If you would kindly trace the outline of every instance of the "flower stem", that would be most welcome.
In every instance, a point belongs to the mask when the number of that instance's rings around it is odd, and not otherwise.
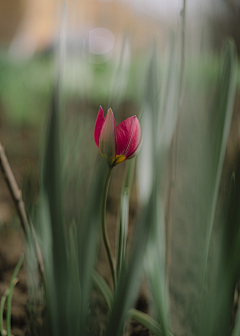
[[[112,253],[110,245],[107,234],[106,225],[106,207],[107,197],[109,185],[111,174],[112,168],[109,168],[105,184],[104,189],[102,205],[102,224],[101,222],[102,228],[102,233],[103,239],[107,254],[113,280],[113,285],[115,288],[115,283],[116,279],[115,270]]]

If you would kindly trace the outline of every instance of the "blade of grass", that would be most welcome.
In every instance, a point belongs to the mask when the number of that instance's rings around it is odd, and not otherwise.
[[[166,257],[167,261],[166,268],[167,268],[166,272],[167,282],[169,282],[169,278],[171,257],[172,228],[173,224],[173,217],[175,208],[176,188],[177,181],[178,163],[178,156],[179,148],[178,150],[179,138],[179,131],[183,107],[184,89],[185,65],[185,44],[186,6],[186,0],[183,0],[183,5],[181,13],[182,17],[181,30],[182,30],[181,39],[181,71],[179,84],[179,88],[178,107],[176,110],[177,119],[176,120],[176,128],[174,136],[173,136],[170,171],[171,179],[170,184],[170,188],[168,202],[167,225],[167,250]]]
[[[121,210],[120,216],[118,238],[117,261],[117,277],[119,278],[121,271],[123,262],[125,261],[126,251],[127,240],[128,226],[129,206],[129,202],[131,190],[132,188],[133,176],[135,165],[135,160],[131,160],[127,166],[126,165],[125,176],[126,174],[125,179],[121,200]]]
[[[118,244],[117,265],[117,279],[120,275],[123,261],[125,260],[126,252],[126,246],[128,229],[128,225],[129,205],[129,193],[128,188],[124,188],[121,198],[121,210],[119,227],[118,238]]]
[[[10,282],[9,291],[7,299],[6,318],[6,324],[7,336],[11,336],[11,307],[13,291],[14,287],[16,283],[16,278],[19,271],[22,265],[24,259],[24,255],[22,255],[19,260],[15,268]]]
[[[174,217],[173,246],[173,259],[170,282],[174,299],[172,305],[177,321],[184,327],[186,334],[206,335],[198,332],[200,322],[199,318],[202,308],[200,304],[203,284],[203,270],[205,262],[207,245],[206,236],[211,231],[209,225],[213,203],[213,196],[216,184],[217,166],[216,162],[219,163],[219,154],[222,143],[222,137],[225,114],[219,107],[227,92],[222,92],[223,87],[227,88],[231,73],[235,65],[219,73],[219,59],[214,59],[214,66],[217,62],[217,76],[213,76],[209,83],[206,78],[206,74],[202,70],[202,66],[192,68],[191,77],[187,71],[186,80],[186,96],[182,118],[182,126],[180,127],[179,146],[178,182],[176,188],[176,204]],[[204,292],[210,283],[212,289],[215,285],[213,281],[206,279]],[[228,63],[225,50],[224,60],[222,65]],[[187,70],[191,60],[192,56],[188,55]],[[179,287],[175,285],[175,279],[179,279]],[[207,304],[209,304],[208,298],[204,294]],[[211,244],[210,251],[215,247]],[[211,56],[207,60],[211,62]],[[213,306],[212,313],[216,308]],[[201,61],[202,54],[199,58]]]
[[[68,328],[69,326],[66,320],[66,304],[67,298],[68,278],[67,248],[65,224],[63,220],[62,193],[62,162],[60,150],[61,146],[60,125],[60,86],[63,68],[64,68],[64,54],[65,32],[65,16],[66,10],[65,3],[64,1],[62,27],[60,34],[60,42],[57,54],[58,58],[56,64],[56,77],[53,90],[48,126],[43,169],[42,176],[42,187],[44,195],[48,204],[50,219],[51,230],[52,244],[52,262],[54,278],[52,280],[51,270],[49,269],[50,274],[48,280],[53,282],[49,287],[55,287],[55,299],[58,301],[52,305],[52,309],[56,309],[52,316],[56,316],[57,321],[52,321],[54,325],[52,332],[58,334],[56,327],[63,334],[68,334]]]
[[[86,207],[80,217],[81,219],[77,226],[78,231],[77,235],[78,245],[79,275],[81,287],[81,300],[80,333],[86,333],[86,320],[89,310],[89,300],[92,283],[92,273],[96,259],[99,235],[101,212],[101,197],[98,195],[102,195],[107,167],[106,168],[105,162],[101,162],[93,174],[93,179],[89,187],[89,192],[86,198]]]
[[[115,110],[118,110],[118,108],[126,92],[127,84],[129,75],[129,71],[131,56],[131,49],[128,37],[126,33],[122,40],[120,53],[119,51],[119,54],[118,52],[119,58],[116,63],[117,64],[114,72],[112,76],[108,105],[108,106],[112,106],[114,105]]]
[[[52,233],[50,213],[48,200],[46,195],[43,193],[41,196],[41,202],[38,216],[39,226],[39,232],[38,236],[40,249],[41,249],[43,258],[44,266],[44,275],[43,279],[46,309],[47,323],[47,335],[59,335],[58,312],[58,308],[57,291],[54,271],[53,258],[52,244],[53,238]]]
[[[1,336],[5,336],[4,330],[3,327],[3,318],[4,308],[7,297],[9,293],[9,289],[6,289],[2,296],[0,303],[0,332]]]
[[[151,229],[152,215],[152,197],[151,197],[148,205],[145,209],[143,214],[139,220],[136,228],[135,229],[135,237],[132,248],[129,262],[128,267],[123,268],[119,279],[118,286],[117,286],[112,307],[109,318],[106,332],[106,336],[113,336],[111,335],[119,336],[123,331],[124,323],[127,316],[128,311],[134,304],[141,282],[142,274],[143,260],[149,235]]]
[[[214,231],[213,239],[214,247],[212,253],[212,260],[208,267],[207,274],[208,285],[203,296],[201,321],[199,335],[211,335],[215,334],[223,336],[229,333],[233,321],[232,312],[233,314],[234,291],[240,275],[240,231],[239,227],[240,219],[240,160],[238,159],[237,173],[232,175],[231,185],[227,205],[223,206],[223,212],[218,217],[218,229]],[[235,334],[238,329],[239,321],[237,320],[234,330]],[[209,283],[211,287],[209,291]]]
[[[179,95],[178,74],[179,70],[178,59],[177,57],[178,53],[176,36],[172,32],[169,38],[169,44],[166,49],[161,74],[160,97],[160,102],[157,128],[160,130],[157,134],[157,142],[162,150],[166,151],[169,150],[177,123],[179,113],[178,109],[179,99]]]
[[[239,336],[240,334],[240,303],[238,299],[238,307],[236,317],[235,323],[231,336]]]
[[[52,103],[48,127],[45,155],[43,175],[42,179],[43,187],[46,192],[46,195],[48,199],[52,226],[52,233],[54,237],[53,246],[53,252],[55,261],[54,262],[56,269],[56,277],[60,276],[63,271],[57,262],[61,259],[62,261],[62,267],[65,263],[66,259],[66,252],[64,248],[66,246],[65,231],[63,220],[62,210],[61,187],[61,170],[60,147],[59,110],[58,102],[59,98],[59,84],[57,81],[52,98]]]
[[[126,254],[126,248],[127,240],[128,228],[129,206],[129,202],[130,196],[133,177],[133,175],[135,164],[135,160],[131,160],[126,168],[126,176],[124,185],[121,198],[121,207],[118,236],[118,240],[117,261],[117,278],[119,278],[121,272],[123,261],[125,260]]]
[[[154,204],[155,207],[153,217],[153,226],[150,237],[147,250],[145,264],[145,270],[147,278],[149,282],[151,292],[153,299],[152,305],[154,314],[153,315],[156,320],[162,327],[162,331],[163,335],[168,335],[169,325],[169,313],[168,290],[166,279],[166,261],[165,230],[163,214],[163,208],[164,210],[163,203],[157,194]]]
[[[147,186],[152,189],[153,199],[152,197],[151,230],[146,254],[145,265],[146,275],[149,282],[152,295],[154,299],[152,304],[157,322],[161,324],[163,334],[167,336],[169,327],[168,292],[166,280],[166,265],[165,261],[166,255],[165,236],[164,209],[161,198],[161,187],[164,179],[163,172],[164,162],[166,158],[165,155],[176,124],[177,114],[174,109],[177,105],[176,86],[175,80],[176,60],[171,53],[167,74],[161,88],[161,92],[157,75],[158,73],[158,58],[156,46],[155,47],[150,65],[147,82],[149,87],[154,89],[155,97],[152,92],[147,91],[146,98],[146,106],[148,106],[143,115],[143,122],[144,138],[151,139],[149,149],[143,145],[141,156],[145,157],[150,150],[153,152],[148,161],[148,173],[150,176],[151,186]],[[171,44],[171,51],[175,45],[173,40]],[[155,98],[154,104],[149,102]],[[162,100],[160,105],[159,96]],[[149,127],[146,127],[150,121]],[[143,169],[140,165],[139,169]],[[145,182],[140,181],[141,184]]]
[[[93,278],[93,283],[95,287],[96,287],[103,297],[110,311],[112,306],[113,298],[112,293],[108,285],[104,279],[100,276],[98,272],[94,271],[92,276]]]
[[[78,258],[77,235],[77,229],[74,221],[70,226],[69,231],[69,257],[68,261],[69,269],[69,280],[67,300],[67,319],[69,326],[69,331],[70,335],[79,335],[80,331],[80,324],[79,317],[81,313],[81,288],[79,278],[79,271],[78,267],[79,265]]]
[[[212,232],[217,202],[222,171],[226,148],[232,116],[237,80],[237,63],[236,50],[233,42],[229,41],[227,46],[224,51],[222,58],[221,70],[219,78],[219,91],[216,96],[216,100],[213,109],[218,111],[217,119],[214,112],[214,117],[215,129],[212,133],[213,137],[212,145],[213,151],[213,187],[212,200],[209,218],[209,222],[207,226],[206,243],[204,261],[204,267],[203,278],[205,275],[209,252],[210,243]]]
[[[137,310],[133,308],[134,309],[130,309],[128,313],[129,317],[133,319],[138,322],[146,328],[153,334],[156,336],[161,336],[165,335],[163,332],[161,327],[159,323],[146,314]]]
[[[66,252],[67,250],[65,229],[63,219],[61,180],[61,170],[60,147],[58,97],[58,83],[56,85],[52,100],[52,106],[48,128],[48,132],[45,153],[45,158],[43,176],[43,192],[46,197],[48,204],[50,219],[49,223],[51,229],[52,245],[50,253],[52,254],[53,260],[52,266],[54,271],[54,283],[56,294],[57,305],[55,307],[57,310],[57,318],[59,322],[59,328],[63,333],[67,333],[66,312],[65,304],[66,300],[67,277],[68,273],[67,266],[67,256]]]

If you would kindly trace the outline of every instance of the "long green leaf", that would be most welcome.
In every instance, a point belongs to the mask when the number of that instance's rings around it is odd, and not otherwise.
[[[49,257],[53,262],[53,279],[51,274],[46,277],[51,283],[52,279],[54,283],[45,284],[50,288],[54,286],[56,295],[55,296],[56,304],[53,303],[52,307],[55,311],[56,321],[52,320],[52,328],[51,332],[56,335],[62,334],[63,335],[68,333],[68,324],[66,320],[66,304],[67,298],[68,278],[67,248],[65,224],[63,219],[62,194],[62,162],[60,148],[61,148],[60,123],[60,84],[62,75],[64,60],[64,38],[65,12],[66,10],[64,6],[63,13],[62,29],[60,35],[60,44],[57,52],[58,56],[56,74],[52,97],[51,108],[49,118],[46,143],[45,148],[45,154],[42,177],[42,187],[45,200],[48,204],[50,219],[51,230],[52,244],[52,251]],[[51,305],[50,301],[47,302]]]
[[[119,335],[123,332],[124,323],[127,316],[128,311],[134,304],[141,283],[143,263],[143,260],[147,244],[150,230],[151,230],[152,202],[152,197],[151,197],[148,205],[145,209],[143,214],[139,220],[138,219],[138,224],[135,229],[135,238],[133,244],[130,258],[128,266],[124,265],[119,280],[117,288],[115,294],[111,312],[109,318],[108,324],[106,332],[106,336]]]
[[[66,259],[66,252],[64,248],[66,245],[65,230],[63,220],[62,210],[61,172],[60,145],[59,112],[59,84],[57,81],[52,98],[52,104],[48,126],[47,138],[45,151],[45,155],[43,177],[43,187],[46,193],[48,199],[51,219],[52,227],[52,233],[54,237],[53,248],[54,259],[56,260],[56,265],[60,258],[63,262],[63,266]],[[63,271],[59,264],[56,269],[56,278]]]
[[[126,246],[128,229],[128,225],[129,205],[129,193],[128,188],[124,188],[121,199],[121,209],[120,220],[118,236],[118,245],[117,266],[117,274],[118,278],[121,272],[122,264],[125,259],[126,255]]]
[[[3,318],[4,308],[7,297],[9,293],[9,289],[8,289],[3,293],[0,303],[0,332],[1,336],[5,336],[3,326]]]
[[[128,313],[130,318],[131,318],[138,322],[146,328],[153,334],[156,336],[161,336],[165,335],[159,323],[146,314],[135,309],[130,309]]]
[[[81,291],[81,287],[79,277],[79,270],[78,268],[79,264],[78,257],[77,234],[77,229],[74,221],[70,226],[69,231],[69,258],[68,262],[69,270],[69,283],[67,291],[68,295],[67,297],[67,301],[66,318],[68,322],[69,326],[69,333],[72,335],[78,335],[80,332],[80,321],[79,317],[81,313],[81,298],[82,294]]]
[[[179,95],[178,74],[179,70],[178,57],[177,59],[178,53],[176,37],[172,32],[169,39],[169,45],[165,52],[164,57],[163,68],[161,74],[160,96],[158,121],[157,126],[155,137],[156,137],[155,141],[159,144],[159,151],[167,151],[171,143],[176,126],[178,118],[178,107]],[[157,65],[156,70],[157,72]]]
[[[204,318],[198,318],[203,313],[210,318],[215,309],[208,314],[209,297],[205,296],[201,299],[201,296],[208,287],[210,281],[207,274],[203,291],[203,268],[206,268],[206,260],[211,261],[213,245],[209,245],[209,238],[212,234],[212,212],[216,216],[215,194],[219,191],[218,179],[222,166],[222,152],[225,156],[226,140],[232,113],[231,107],[234,96],[234,84],[236,76],[236,62],[234,48],[230,43],[222,56],[221,66],[218,70],[218,76],[211,79],[210,83],[206,82],[206,74],[202,72],[202,67],[194,67],[194,73],[186,73],[186,93],[183,106],[183,111],[179,128],[178,163],[176,190],[175,194],[176,198],[173,221],[171,266],[170,273],[171,299],[171,309],[177,325],[188,335],[206,335],[200,332],[200,323],[204,325]],[[186,71],[191,64],[192,58],[188,56]],[[206,303],[203,309],[200,303],[202,299]],[[211,289],[216,285],[211,282]],[[210,56],[207,61],[212,62]],[[208,234],[208,242],[205,240]],[[211,252],[208,259],[209,250]],[[201,53],[198,58],[201,59]]]
[[[214,115],[215,131],[212,131],[212,139],[210,139],[213,150],[213,183],[212,181],[213,189],[209,221],[207,228],[206,243],[206,249],[204,265],[204,273],[205,273],[209,251],[211,237],[216,209],[217,200],[219,191],[220,182],[222,171],[226,148],[229,131],[232,118],[234,99],[236,90],[237,78],[237,62],[235,46],[233,42],[229,42],[223,54],[222,58],[221,71],[219,79],[219,92],[217,93],[216,100],[214,103],[214,109],[218,114],[217,119]]]
[[[157,322],[161,324],[162,330],[163,335],[168,335],[169,325],[169,313],[168,290],[166,280],[166,266],[165,259],[166,261],[165,241],[164,218],[164,210],[163,203],[160,198],[156,194],[156,198],[154,202],[153,215],[153,227],[149,241],[148,247],[146,255],[145,266],[145,270],[146,274],[150,287],[151,292],[154,299],[152,305],[154,309],[154,313],[153,315]]]
[[[157,322],[161,324],[163,334],[167,336],[169,327],[168,291],[166,281],[166,269],[165,260],[166,256],[165,237],[164,209],[161,194],[162,192],[161,187],[164,176],[162,168],[164,164],[166,150],[168,147],[175,127],[177,114],[174,109],[176,106],[177,100],[176,89],[173,88],[175,84],[173,80],[176,70],[175,64],[171,53],[167,76],[162,85],[161,104],[158,97],[153,97],[151,93],[147,91],[146,104],[151,99],[155,99],[155,104],[149,104],[149,108],[144,111],[143,120],[143,130],[145,130],[144,138],[150,139],[150,149],[143,144],[141,156],[144,158],[151,149],[152,155],[146,164],[150,167],[146,171],[150,174],[151,185],[146,187],[149,189],[151,187],[153,195],[152,201],[151,228],[150,236],[145,261],[145,271],[152,295],[154,299],[152,305],[154,312],[154,316]],[[148,87],[154,87],[156,95],[160,93],[160,87],[158,79],[156,75],[158,72],[158,60],[157,51],[155,47],[150,66],[148,78]],[[139,181],[140,186],[144,183],[145,175],[143,180]],[[150,127],[145,127],[150,120],[151,124]],[[140,164],[139,170],[144,169]]]
[[[231,336],[239,336],[240,334],[240,303],[238,299],[238,309],[237,311],[235,323]]]
[[[228,201],[222,212],[218,222],[218,230],[214,232],[213,242],[214,246],[212,253],[212,260],[209,266],[207,274],[208,276],[208,282],[211,286],[211,290],[206,289],[203,297],[201,321],[199,335],[209,335],[216,334],[224,336],[224,335],[228,334],[232,323],[232,316],[235,288],[240,275],[240,231],[239,227],[240,221],[240,160],[238,160],[238,165],[236,173],[232,177],[231,186]],[[238,320],[234,330],[235,334],[239,327],[239,321]]]
[[[51,228],[52,246],[52,251],[48,252],[52,254],[53,261],[54,287],[55,285],[57,303],[55,307],[57,310],[57,316],[60,330],[67,332],[67,325],[65,317],[66,315],[65,307],[66,299],[67,277],[68,273],[67,266],[67,256],[66,235],[64,226],[62,204],[61,177],[60,143],[59,124],[58,93],[58,85],[57,83],[52,99],[52,106],[48,128],[48,133],[45,152],[45,156],[43,176],[43,193],[48,204],[50,219],[49,223]],[[51,286],[47,282],[45,286]],[[57,333],[57,331],[54,327],[53,331]]]
[[[47,326],[47,335],[58,335],[58,310],[57,291],[54,270],[54,263],[52,247],[53,235],[52,237],[51,219],[50,217],[49,202],[44,192],[41,196],[41,202],[38,215],[39,227],[38,242],[42,253],[44,266],[44,277],[43,279],[46,304]]]
[[[109,309],[110,311],[111,309],[113,298],[111,291],[108,285],[104,279],[100,276],[98,272],[94,271],[93,274],[93,283],[95,287],[96,287],[103,297]]]
[[[129,38],[126,33],[122,40],[121,47],[114,72],[113,71],[112,79],[110,83],[110,90],[109,97],[108,106],[112,106],[114,103],[114,108],[117,109],[126,94],[126,90],[129,77],[129,70],[131,58],[131,45],[129,41]]]
[[[81,300],[80,333],[86,333],[86,320],[89,309],[89,301],[92,284],[92,274],[96,259],[100,225],[101,203],[101,196],[103,191],[105,176],[107,169],[106,163],[102,159],[100,165],[95,169],[94,176],[89,188],[89,192],[86,198],[86,207],[80,217],[80,221],[77,225],[78,256],[79,264],[79,276],[81,288]]]
[[[16,280],[15,282],[18,273],[22,265],[24,259],[24,255],[22,255],[19,260],[15,268],[10,282],[9,291],[7,299],[6,319],[6,324],[7,336],[11,336],[11,308],[12,298],[14,286],[16,284]]]
[[[239,275],[240,260],[239,255],[240,233],[239,229],[240,217],[239,209],[240,193],[240,162],[238,161],[237,171],[232,178],[231,188],[229,198],[226,206],[223,202],[223,209],[216,208],[223,162],[231,119],[236,85],[237,71],[236,53],[233,43],[229,43],[225,51],[222,64],[220,80],[219,97],[219,116],[216,133],[214,134],[215,146],[216,151],[213,163],[213,168],[216,173],[211,211],[206,243],[206,253],[205,258],[207,258],[209,253],[210,241],[214,243],[211,252],[211,258],[205,261],[205,286],[202,298],[200,326],[199,327],[199,335],[203,334],[207,336],[212,334],[225,335],[229,333],[231,322],[231,316],[233,304],[233,294]],[[214,219],[218,224],[218,230],[213,230],[213,225]],[[213,289],[209,291],[209,283]],[[220,198],[223,199],[223,194]]]

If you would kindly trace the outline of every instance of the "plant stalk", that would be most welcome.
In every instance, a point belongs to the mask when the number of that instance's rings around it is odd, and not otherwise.
[[[107,254],[108,259],[110,267],[113,280],[113,287],[115,288],[116,279],[115,268],[113,260],[113,257],[110,245],[107,234],[106,223],[106,209],[107,197],[109,186],[110,178],[111,176],[112,168],[110,167],[107,175],[105,184],[104,189],[102,204],[102,219],[101,221],[102,235],[105,247]]]
[[[6,155],[3,147],[0,142],[0,167],[13,200],[20,219],[22,229],[23,229],[26,239],[31,231],[36,245],[36,250],[38,261],[39,270],[42,277],[44,269],[42,257],[40,249],[32,226],[29,222],[27,216],[21,190],[19,188],[12,170]]]

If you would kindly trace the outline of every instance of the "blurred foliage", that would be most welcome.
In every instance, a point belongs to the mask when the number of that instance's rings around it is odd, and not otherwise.
[[[212,2],[214,7],[214,11],[208,16],[208,25],[210,29],[211,46],[216,50],[220,51],[221,49],[223,39],[227,37],[231,37],[235,42],[236,48],[238,55],[240,55],[240,27],[239,23],[240,19],[240,4],[238,0],[213,0]]]
[[[1,113],[4,113],[8,121],[14,124],[37,125],[44,120],[50,104],[51,87],[52,87],[55,68],[54,63],[54,54],[47,54],[37,55],[28,60],[21,60],[10,58],[6,52],[1,51],[0,56],[0,103]],[[118,83],[121,79],[121,68],[116,70],[115,60],[98,64],[90,63],[87,59],[68,56],[66,63],[64,64],[62,84],[63,88],[63,95],[70,100],[86,100],[94,104],[98,104],[107,105],[113,92],[116,91],[120,102],[129,101],[142,105],[143,101],[143,95],[148,61],[148,57],[138,55],[132,58],[128,67],[127,79],[125,87],[118,88]],[[186,82],[191,83],[194,79],[196,67],[202,73],[200,87],[205,91],[211,89],[218,70],[219,60],[219,56],[212,54],[208,54],[199,58],[186,65]],[[164,64],[162,58],[160,58],[160,79],[164,68]],[[238,79],[238,89],[240,86],[240,79]],[[112,103],[117,104],[116,99]]]
[[[6,53],[1,53],[0,56],[0,100],[1,108],[6,115],[9,121],[15,124],[23,123],[24,124],[36,125],[39,121],[43,120],[49,107],[50,91],[52,84],[52,68],[53,60],[48,58],[36,57],[28,61],[21,61],[10,59]]]
[[[143,211],[139,217],[135,237],[129,259],[126,254],[130,188],[127,181],[122,196],[121,219],[119,225],[118,264],[118,283],[114,297],[104,279],[94,272],[94,283],[104,297],[111,311],[106,328],[106,335],[121,335],[126,319],[129,315],[159,335],[168,335],[171,327],[166,262],[164,196],[162,186],[165,179],[164,165],[167,160],[178,116],[179,84],[179,64],[177,58],[177,44],[175,40],[163,59],[154,51],[148,68],[149,60],[139,56],[129,63],[127,78],[121,78],[121,63],[118,69],[114,62],[96,64],[70,56],[61,68],[61,102],[58,87],[53,95],[46,142],[39,203],[35,210],[37,214],[32,216],[45,267],[44,285],[47,310],[46,333],[53,335],[86,333],[92,281],[91,276],[97,257],[99,233],[100,196],[102,192],[105,167],[94,165],[93,119],[89,108],[81,108],[81,113],[73,114],[73,108],[62,112],[62,101],[76,102],[77,113],[81,101],[87,100],[88,104],[108,104],[112,93],[119,94],[117,103],[129,100],[142,106],[142,126],[145,138],[138,165],[140,179],[139,188]],[[176,191],[177,205],[175,212],[175,224],[182,228],[173,232],[173,241],[180,232],[191,241],[188,247],[189,264],[180,262],[181,272],[178,281],[185,284],[186,290],[189,283],[199,290],[196,295],[181,293],[191,304],[180,308],[188,322],[184,327],[196,335],[200,316],[205,335],[211,335],[212,322],[221,318],[222,311],[211,309],[212,316],[202,307],[199,295],[202,289],[202,264],[208,261],[209,245],[212,239],[212,229],[227,138],[230,119],[226,122],[225,113],[232,112],[235,87],[231,88],[227,80],[229,74],[236,74],[237,66],[235,58],[224,65],[225,72],[220,76],[221,65],[220,56],[210,55],[193,57],[186,65],[185,86],[185,101],[183,118],[184,130],[180,135],[180,147],[177,167],[180,178]],[[28,61],[17,62],[2,54],[0,58],[0,103],[9,122],[36,125],[42,120],[49,108],[54,77],[55,63],[53,55],[39,55]],[[144,257],[147,264],[145,268],[153,301],[151,307],[155,321],[149,317],[132,309],[141,283]],[[223,287],[227,295],[220,299],[228,301],[236,280],[234,267]],[[226,226],[224,226],[214,260],[225,258],[223,247],[228,247],[224,238]],[[213,291],[206,302],[209,307],[218,306],[220,290]],[[238,202],[233,194],[231,203],[237,215],[233,220],[229,214],[227,220],[237,227],[239,215],[237,210]],[[211,270],[215,271],[214,286],[218,288],[217,278],[226,271],[220,267]],[[149,184],[147,192],[143,183],[149,173]],[[123,80],[126,85],[118,86],[117,80]],[[227,98],[228,89],[232,92],[231,99]],[[221,160],[214,157],[221,153]],[[193,317],[191,305],[195,305]],[[187,211],[182,218],[181,210]],[[224,145],[219,149],[221,145],[224,134]],[[189,282],[184,281],[184,272]],[[146,161],[151,150],[152,156]],[[224,125],[228,126],[225,133]],[[130,177],[131,166],[128,172]]]

